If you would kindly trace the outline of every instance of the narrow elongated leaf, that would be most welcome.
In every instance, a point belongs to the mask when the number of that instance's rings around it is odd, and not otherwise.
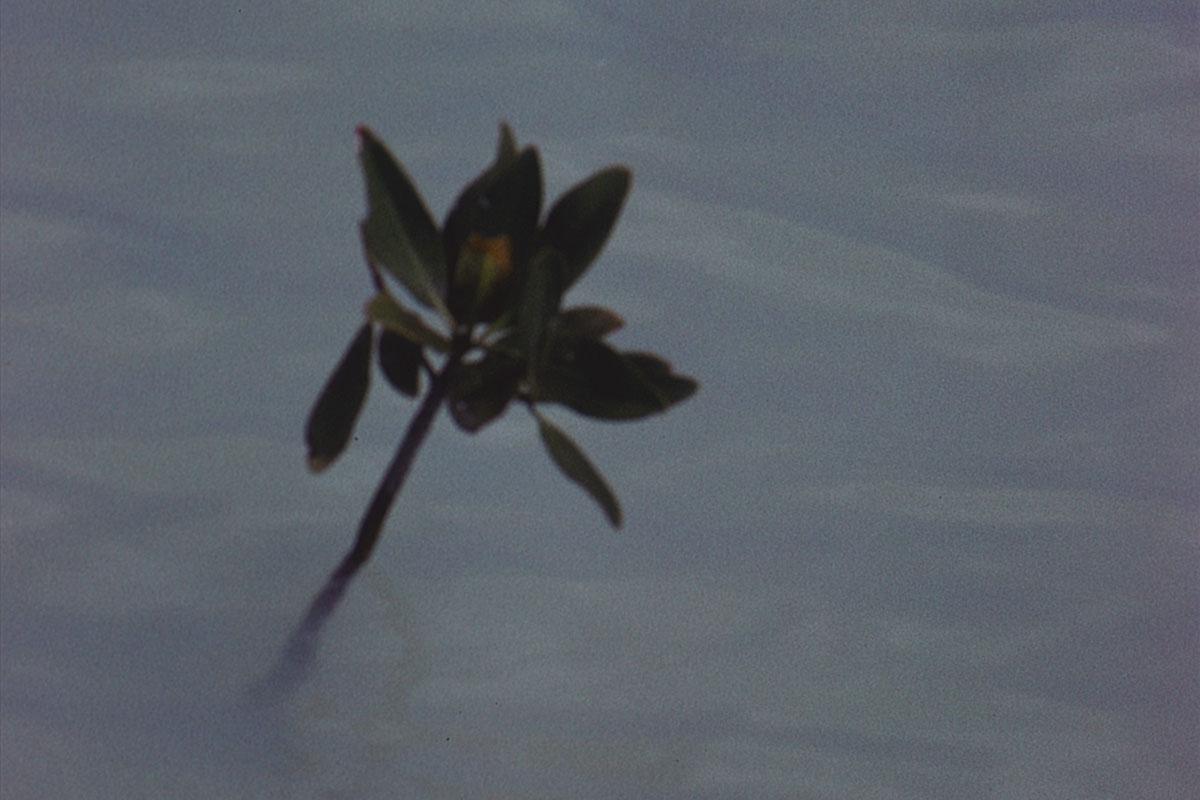
[[[381,370],[391,385],[407,397],[415,397],[419,390],[422,349],[420,345],[389,329],[384,329],[380,334],[378,344],[378,360]]]
[[[606,308],[595,306],[579,306],[562,310],[553,321],[556,333],[566,336],[575,336],[594,339],[601,339],[624,326],[624,321],[618,314]]]
[[[351,436],[357,418],[366,398],[369,382],[372,342],[372,330],[369,324],[364,323],[329,378],[312,409],[306,425],[305,437],[308,450],[308,467],[315,472],[320,472],[330,465],[344,450]]]
[[[358,127],[360,161],[366,183],[368,214],[361,227],[364,244],[372,261],[383,266],[423,305],[447,314],[443,298],[447,280],[447,270],[444,252],[436,224],[408,175],[387,149],[367,127]]]
[[[632,178],[630,170],[622,166],[611,166],[600,171],[573,187],[558,199],[550,210],[543,229],[544,239],[563,254],[566,262],[564,290],[574,284],[598,255],[611,233],[629,190]]]
[[[555,316],[561,299],[563,262],[561,254],[551,248],[542,248],[530,261],[522,277],[517,305],[517,324],[516,328],[518,345],[527,356],[531,370],[535,372],[541,361],[541,352],[549,321]]]
[[[573,440],[559,428],[535,412],[542,441],[553,461],[568,478],[582,487],[602,509],[614,528],[620,528],[622,521],[622,512],[617,498],[603,477]]]
[[[367,304],[365,311],[368,319],[415,343],[429,346],[441,352],[448,352],[450,345],[449,340],[443,335],[427,325],[419,315],[406,309],[393,297],[384,293],[377,293]]]

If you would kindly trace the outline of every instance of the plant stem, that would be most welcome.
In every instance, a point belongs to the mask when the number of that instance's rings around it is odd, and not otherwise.
[[[349,583],[370,557],[380,537],[387,514],[401,488],[419,449],[430,431],[454,375],[470,343],[469,332],[458,332],[453,339],[449,355],[441,370],[434,375],[429,390],[411,421],[401,442],[360,523],[354,544],[311,603],[304,618],[290,637],[268,688],[287,690],[297,684],[309,670],[313,661],[320,632],[336,608]]]

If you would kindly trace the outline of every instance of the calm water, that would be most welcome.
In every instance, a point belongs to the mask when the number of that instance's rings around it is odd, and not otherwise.
[[[810,11],[782,1],[750,4],[460,3],[451,11],[409,3],[74,6],[11,0],[0,33],[0,413],[0,794],[8,798],[463,798],[1184,798],[1200,778],[1194,746],[1200,721],[1197,508],[1197,164],[1195,11],[1187,4],[1054,3],[996,11],[993,3],[853,3]],[[349,455],[321,477],[306,473],[301,435],[307,408],[354,331],[370,289],[356,237],[364,202],[352,131],[369,123],[407,166],[437,217],[491,156],[500,119],[540,147],[550,196],[610,162],[631,165],[635,187],[606,253],[573,294],[573,302],[610,305],[627,318],[618,345],[659,351],[702,382],[700,394],[664,417],[616,427],[553,412],[612,480],[627,522],[615,535],[586,496],[554,471],[520,408],[474,438],[440,419],[399,501],[376,557],[334,618],[308,681],[272,704],[252,701],[291,629],[341,553],[414,406],[376,384]]]

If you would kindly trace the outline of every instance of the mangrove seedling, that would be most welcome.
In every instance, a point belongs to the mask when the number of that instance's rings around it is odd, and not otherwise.
[[[318,473],[331,465],[347,447],[368,392],[373,363],[396,392],[421,401],[362,518],[352,547],[331,575],[290,640],[284,659],[293,673],[310,663],[318,634],[353,577],[372,555],[390,508],[443,403],[457,426],[472,435],[496,420],[515,402],[526,408],[553,463],[592,497],[615,529],[622,524],[622,511],[612,488],[577,444],[538,409],[545,404],[557,404],[601,420],[633,420],[664,411],[694,394],[697,381],[674,372],[669,363],[653,353],[620,351],[605,340],[624,323],[613,310],[595,306],[564,306],[563,297],[599,255],[614,226],[630,188],[631,171],[623,166],[607,166],[568,190],[542,216],[543,184],[539,153],[532,145],[519,150],[511,128],[502,124],[494,161],[463,189],[439,228],[407,173],[369,128],[357,128],[358,154],[366,186],[367,214],[361,225],[361,241],[374,292],[365,305],[364,320],[316,400],[305,429],[309,468]]]

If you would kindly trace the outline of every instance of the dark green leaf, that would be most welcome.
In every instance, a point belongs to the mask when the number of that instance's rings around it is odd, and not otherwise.
[[[524,368],[520,361],[492,350],[479,361],[460,365],[448,392],[448,403],[451,415],[457,425],[467,432],[474,433],[500,416],[516,393]]]
[[[544,239],[564,255],[566,263],[566,278],[564,290],[574,284],[598,255],[611,233],[630,187],[631,173],[627,167],[613,166],[600,171],[569,190],[559,198],[549,212],[543,231]]]
[[[420,316],[402,307],[396,299],[385,293],[377,293],[367,305],[366,314],[368,319],[386,328],[415,343],[429,346],[441,352],[448,352],[450,344],[447,338],[427,325]]]
[[[563,265],[561,254],[550,248],[542,248],[530,261],[522,277],[517,305],[517,324],[516,329],[518,345],[527,356],[532,368],[540,363],[542,345],[549,321],[555,316],[561,298]]]
[[[601,507],[614,528],[620,528],[622,521],[622,514],[618,500],[603,477],[571,438],[541,415],[535,412],[542,441],[554,462],[564,474],[568,478],[581,486]]]
[[[384,329],[380,335],[378,345],[378,360],[381,370],[391,385],[407,397],[415,397],[419,390],[419,382],[422,359],[422,346],[389,329]]]
[[[361,226],[364,244],[370,259],[386,269],[409,290],[420,303],[446,313],[443,297],[447,279],[445,256],[435,222],[409,177],[387,149],[367,127],[358,127],[360,161],[366,182],[368,213]]]
[[[596,306],[579,306],[562,310],[554,320],[555,332],[565,336],[575,336],[594,339],[601,339],[625,325],[623,319],[611,310]]]
[[[344,450],[352,434],[355,422],[365,400],[369,384],[372,338],[371,325],[364,324],[346,351],[322,390],[308,418],[305,435],[308,452],[308,465],[313,472],[320,472],[330,465]]]
[[[666,406],[637,370],[612,348],[596,340],[577,337],[558,337],[554,341],[545,364],[539,371],[534,389],[534,400],[563,404],[584,415],[607,420],[637,419],[664,410]]]
[[[558,336],[552,343],[546,363],[539,372],[533,394],[534,400],[563,404],[584,415],[607,420],[626,420],[639,418],[663,411],[695,392],[696,384],[691,379],[672,374],[665,361],[645,354],[623,354],[596,339]]]

